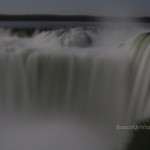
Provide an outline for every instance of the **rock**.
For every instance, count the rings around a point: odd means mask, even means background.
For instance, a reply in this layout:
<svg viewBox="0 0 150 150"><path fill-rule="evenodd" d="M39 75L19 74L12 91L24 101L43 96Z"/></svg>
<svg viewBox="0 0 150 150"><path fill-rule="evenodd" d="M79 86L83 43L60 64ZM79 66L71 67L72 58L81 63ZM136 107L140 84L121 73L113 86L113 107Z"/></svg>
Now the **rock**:
<svg viewBox="0 0 150 150"><path fill-rule="evenodd" d="M62 39L62 45L68 47L88 47L92 45L92 40L90 36L82 29L78 28L73 28L75 29L70 29L69 31L65 33Z"/></svg>

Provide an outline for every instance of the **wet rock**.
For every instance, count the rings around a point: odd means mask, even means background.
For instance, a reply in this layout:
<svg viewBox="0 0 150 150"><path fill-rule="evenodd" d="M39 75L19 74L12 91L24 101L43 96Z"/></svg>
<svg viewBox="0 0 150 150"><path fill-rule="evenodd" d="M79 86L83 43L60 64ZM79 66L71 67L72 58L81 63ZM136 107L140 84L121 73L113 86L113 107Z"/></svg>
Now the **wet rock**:
<svg viewBox="0 0 150 150"><path fill-rule="evenodd" d="M70 47L88 47L92 45L92 40L90 36L90 34L89 36L87 32L82 29L78 28L74 28L76 29L70 29L69 31L65 33L62 39L61 45L62 44L63 46Z"/></svg>

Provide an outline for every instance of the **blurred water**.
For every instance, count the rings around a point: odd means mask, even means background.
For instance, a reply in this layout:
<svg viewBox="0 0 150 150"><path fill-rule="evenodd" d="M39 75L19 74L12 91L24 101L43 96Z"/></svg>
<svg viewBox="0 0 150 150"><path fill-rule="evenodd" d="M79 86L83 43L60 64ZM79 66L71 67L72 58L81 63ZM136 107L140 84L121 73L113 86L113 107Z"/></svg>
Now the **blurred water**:
<svg viewBox="0 0 150 150"><path fill-rule="evenodd" d="M4 150L27 150L46 150L50 149L55 150L76 150L95 150L104 149L102 150L119 149L127 139L123 137L128 133L115 130L115 124L127 123L140 119L149 117L149 104L148 100L149 78L148 60L149 52L149 34L140 34L150 30L144 27L131 25L127 26L118 25L118 28L105 24L105 28L96 30L98 32L93 32L93 29L87 29L80 27L39 32L37 31L30 37L25 36L22 38L16 35L12 34L11 30L0 29L0 108L1 112L0 119L0 148Z"/></svg>

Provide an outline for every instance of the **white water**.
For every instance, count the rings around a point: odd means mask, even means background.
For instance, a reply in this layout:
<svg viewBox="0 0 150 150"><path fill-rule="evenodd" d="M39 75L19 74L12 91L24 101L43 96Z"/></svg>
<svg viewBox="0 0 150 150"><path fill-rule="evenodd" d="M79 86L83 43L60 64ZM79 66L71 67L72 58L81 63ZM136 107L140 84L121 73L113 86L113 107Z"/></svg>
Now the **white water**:
<svg viewBox="0 0 150 150"><path fill-rule="evenodd" d="M121 146L125 142L124 133L115 130L115 125L121 123L127 123L150 116L148 96L149 79L148 58L150 52L149 47L149 39L147 39L140 49L137 56L137 46L133 47L135 38L140 33L145 31L141 28L118 29L112 30L107 29L101 30L96 34L89 30L84 31L82 28L76 28L59 35L60 31L56 31L39 33L35 33L32 37L20 38L16 36L11 36L11 32L1 29L0 36L0 106L1 110L0 141L0 149L7 150L50 150L101 150L106 150L115 149ZM142 36L136 42L135 46L142 41Z"/></svg>

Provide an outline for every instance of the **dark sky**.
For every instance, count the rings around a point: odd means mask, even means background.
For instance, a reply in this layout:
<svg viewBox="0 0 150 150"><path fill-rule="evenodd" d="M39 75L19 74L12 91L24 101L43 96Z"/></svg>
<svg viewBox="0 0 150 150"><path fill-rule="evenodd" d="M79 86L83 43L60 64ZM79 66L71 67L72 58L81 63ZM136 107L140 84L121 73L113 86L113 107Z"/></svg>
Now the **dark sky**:
<svg viewBox="0 0 150 150"><path fill-rule="evenodd" d="M21 13L30 14L36 13L40 14L42 13L55 14L82 14L93 15L122 16L150 16L150 0L0 0L0 13L4 13L11 14L13 13L18 14L23 14Z"/></svg>

